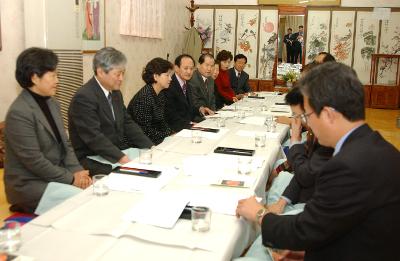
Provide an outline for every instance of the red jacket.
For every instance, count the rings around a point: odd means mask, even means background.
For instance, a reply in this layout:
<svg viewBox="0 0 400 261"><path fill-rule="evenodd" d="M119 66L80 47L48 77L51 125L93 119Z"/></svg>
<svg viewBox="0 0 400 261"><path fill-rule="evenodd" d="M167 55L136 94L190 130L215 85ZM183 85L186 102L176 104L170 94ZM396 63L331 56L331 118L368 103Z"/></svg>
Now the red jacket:
<svg viewBox="0 0 400 261"><path fill-rule="evenodd" d="M220 69L218 77L215 80L215 85L216 83L218 93L226 100L229 101L233 101L233 99L235 96L234 90L232 89L228 72Z"/></svg>

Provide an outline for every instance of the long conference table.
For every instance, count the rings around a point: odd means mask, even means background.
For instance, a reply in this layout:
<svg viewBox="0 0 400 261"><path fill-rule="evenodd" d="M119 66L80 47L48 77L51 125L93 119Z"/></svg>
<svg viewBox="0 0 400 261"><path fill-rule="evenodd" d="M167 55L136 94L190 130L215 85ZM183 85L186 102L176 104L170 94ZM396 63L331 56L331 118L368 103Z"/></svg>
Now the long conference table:
<svg viewBox="0 0 400 261"><path fill-rule="evenodd" d="M22 231L22 246L18 253L22 255L32 257L36 260L183 260L229 260L239 256L251 243L257 235L259 228L243 219L233 215L237 200L254 194L265 201L265 186L270 172L275 161L283 157L281 143L287 135L289 127L278 123L274 132L267 132L263 122L268 115L290 115L289 106L276 107L275 103L283 102L284 96L273 93L263 92L257 94L265 99L247 98L233 105L223 108L215 117L211 117L195 126L217 128L217 117L226 117L226 126L216 135L206 134L200 143L192 143L188 130L167 138L162 144L153 148L153 165L168 169L169 176L152 189L142 191L128 188L125 184L114 183L115 190L111 190L107 196L101 197L93 195L92 186L23 226ZM179 219L173 227L168 229L137 222L131 222L125 218L128 212L146 198L159 197L159 202L153 200L149 207L154 210L156 218L162 218L168 204L168 195L187 197L199 204L209 206L212 211L211 224L209 232L192 232L191 220ZM248 178L249 186L245 188L236 188L212 185L216 178L235 177L237 170L237 155L218 155L212 151L219 146L247 149L255 149L250 174L243 178ZM266 146L262 148L255 148L254 136L255 132L266 132Z"/></svg>

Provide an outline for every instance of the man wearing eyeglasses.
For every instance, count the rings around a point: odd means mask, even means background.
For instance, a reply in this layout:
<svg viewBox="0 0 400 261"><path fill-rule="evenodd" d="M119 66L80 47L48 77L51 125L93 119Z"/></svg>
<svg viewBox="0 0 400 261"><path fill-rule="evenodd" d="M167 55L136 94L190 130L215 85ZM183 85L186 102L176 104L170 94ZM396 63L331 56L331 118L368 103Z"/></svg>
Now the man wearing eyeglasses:
<svg viewBox="0 0 400 261"><path fill-rule="evenodd" d="M353 69L341 63L326 63L311 70L300 82L302 92L305 96L305 112L304 117L321 144L334 148L333 157L323 167L317 177L315 191L312 197L307 203L303 212L297 215L287 216L277 216L260 204L253 197L239 201L236 214L261 225L263 244L270 247L295 250L305 250L305 260L393 260L398 256L397 239L400 229L400 194L397 190L400 186L400 153L395 147L384 140L380 134L372 130L365 122L364 95L363 87Z"/></svg>
<svg viewBox="0 0 400 261"><path fill-rule="evenodd" d="M327 161L332 157L333 149L319 144L311 129L307 126L307 116L304 112L303 96L298 88L293 88L285 97L286 103L290 105L293 115L291 118L291 129L290 148L287 157L288 164L294 175L285 189L282 195L275 195L274 191L270 191L269 201L280 197L278 201L268 206L269 210L279 215L284 211L290 210L293 204L302 203L306 203L311 197L314 191L316 175ZM303 144L302 140L302 135L303 127L307 129L307 139ZM284 183L287 178L292 175L288 174L281 179L280 184ZM290 207L285 209L288 203Z"/></svg>

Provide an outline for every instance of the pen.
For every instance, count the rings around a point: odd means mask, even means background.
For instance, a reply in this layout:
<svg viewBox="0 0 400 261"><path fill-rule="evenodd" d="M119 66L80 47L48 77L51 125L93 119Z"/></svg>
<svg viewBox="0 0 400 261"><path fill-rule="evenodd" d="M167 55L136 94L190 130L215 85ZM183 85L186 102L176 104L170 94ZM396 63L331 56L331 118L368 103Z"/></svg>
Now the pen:
<svg viewBox="0 0 400 261"><path fill-rule="evenodd" d="M126 172L138 174L147 174L147 172L138 171L134 170L124 169L120 169L121 172Z"/></svg>
<svg viewBox="0 0 400 261"><path fill-rule="evenodd" d="M120 169L122 170L133 171L137 171L138 173L142 173L144 174L149 172L146 170L135 168L125 167L121 166Z"/></svg>

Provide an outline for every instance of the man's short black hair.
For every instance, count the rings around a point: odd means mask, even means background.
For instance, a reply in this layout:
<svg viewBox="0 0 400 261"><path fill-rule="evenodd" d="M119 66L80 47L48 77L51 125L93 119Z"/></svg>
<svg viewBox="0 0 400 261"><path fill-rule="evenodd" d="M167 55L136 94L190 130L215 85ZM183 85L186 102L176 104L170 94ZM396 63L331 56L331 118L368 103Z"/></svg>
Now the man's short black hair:
<svg viewBox="0 0 400 261"><path fill-rule="evenodd" d="M293 31L292 28L288 28L287 30Z"/></svg>
<svg viewBox="0 0 400 261"><path fill-rule="evenodd" d="M319 65L311 70L300 80L299 85L303 94L307 96L311 107L318 116L320 114L324 107L330 107L339 112L349 121L365 120L364 95L364 91L363 86L357 76L356 72L351 68L341 63L330 62Z"/></svg>
<svg viewBox="0 0 400 261"><path fill-rule="evenodd" d="M216 59L221 62L221 61L232 60L233 58L233 56L231 52L226 50L222 50L217 54Z"/></svg>
<svg viewBox="0 0 400 261"><path fill-rule="evenodd" d="M50 71L52 72L55 71L58 63L58 58L56 54L52 51L48 49L39 48L35 47L31 47L23 51L18 57L16 63L16 67L15 76L17 81L22 88L28 88L33 86L32 77L36 74L40 78L46 73Z"/></svg>
<svg viewBox="0 0 400 261"><path fill-rule="evenodd" d="M247 57L245 55L241 54L237 54L236 56L235 54L234 61L235 62L239 59L245 59L245 63L247 64Z"/></svg>
<svg viewBox="0 0 400 261"><path fill-rule="evenodd" d="M299 28L304 28L303 25L300 25Z"/></svg>
<svg viewBox="0 0 400 261"><path fill-rule="evenodd" d="M322 61L322 63L331 62L336 62L336 61L335 57L331 54L327 52L321 52L317 54L320 55L324 55L324 57Z"/></svg>
<svg viewBox="0 0 400 261"><path fill-rule="evenodd" d="M304 101L303 96L299 88L295 87L289 91L285 97L285 102L289 105L293 106L298 105L300 105L301 108L304 109Z"/></svg>
<svg viewBox="0 0 400 261"><path fill-rule="evenodd" d="M193 58L193 57L188 54L182 54L178 56L177 56L175 60L175 65L179 67L181 66L181 62L183 58L189 58L193 61L193 65L195 65L196 64Z"/></svg>
<svg viewBox="0 0 400 261"><path fill-rule="evenodd" d="M198 60L199 64L203 64L205 60L206 57L208 57L214 60L214 56L212 54L208 53L203 53L205 54L201 54Z"/></svg>
<svg viewBox="0 0 400 261"><path fill-rule="evenodd" d="M154 74L159 75L163 73L167 73L168 71L173 69L173 65L168 61L161 58L157 57L148 62L142 74L142 79L143 79L145 83L150 85L156 82L154 78Z"/></svg>

